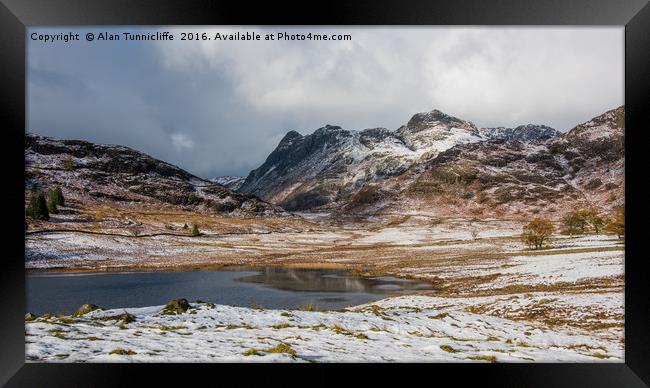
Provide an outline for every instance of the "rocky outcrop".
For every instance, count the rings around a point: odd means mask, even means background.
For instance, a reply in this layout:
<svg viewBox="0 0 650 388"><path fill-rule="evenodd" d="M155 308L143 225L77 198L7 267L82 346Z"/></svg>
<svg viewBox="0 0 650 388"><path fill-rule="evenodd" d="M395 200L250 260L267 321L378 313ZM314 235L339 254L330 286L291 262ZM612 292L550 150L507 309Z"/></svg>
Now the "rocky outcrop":
<svg viewBox="0 0 650 388"><path fill-rule="evenodd" d="M515 128L506 128L502 127L490 128L484 128L480 130L482 136L491 140L517 141L526 142L537 142L544 141L561 136L562 133L550 127L543 125L528 124L526 125L522 125Z"/></svg>

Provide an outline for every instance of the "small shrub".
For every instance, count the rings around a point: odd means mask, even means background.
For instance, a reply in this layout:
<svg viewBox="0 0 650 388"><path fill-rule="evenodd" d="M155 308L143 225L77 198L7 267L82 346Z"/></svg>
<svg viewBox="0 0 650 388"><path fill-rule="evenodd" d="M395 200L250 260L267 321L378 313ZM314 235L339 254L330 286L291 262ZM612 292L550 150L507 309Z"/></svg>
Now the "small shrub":
<svg viewBox="0 0 650 388"><path fill-rule="evenodd" d="M185 199L186 204L195 205L199 204L203 200L193 193L189 193Z"/></svg>
<svg viewBox="0 0 650 388"><path fill-rule="evenodd" d="M191 231L191 236L195 237L200 235L201 234L200 232L197 224L193 224Z"/></svg>
<svg viewBox="0 0 650 388"><path fill-rule="evenodd" d="M74 163L71 157L68 157L63 160L63 166L66 171L72 171L74 167Z"/></svg>

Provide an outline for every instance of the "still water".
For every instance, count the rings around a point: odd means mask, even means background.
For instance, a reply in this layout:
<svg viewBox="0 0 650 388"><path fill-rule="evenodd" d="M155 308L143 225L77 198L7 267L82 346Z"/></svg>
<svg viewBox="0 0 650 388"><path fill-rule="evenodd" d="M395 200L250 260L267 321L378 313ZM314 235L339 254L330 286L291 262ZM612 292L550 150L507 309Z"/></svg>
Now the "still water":
<svg viewBox="0 0 650 388"><path fill-rule="evenodd" d="M27 311L37 314L48 312L60 314L69 314L85 303L93 303L104 308L137 307L161 305L172 299L185 298L191 302L198 300L220 304L271 309L286 309L301 308L311 303L316 310L328 310L366 303L394 295L408 294L431 289L430 283L387 277L365 278L353 276L346 271L334 270L311 270L268 267L264 268L240 268L232 270L176 272L159 272L81 273L74 274L48 273L29 273L27 277Z"/></svg>

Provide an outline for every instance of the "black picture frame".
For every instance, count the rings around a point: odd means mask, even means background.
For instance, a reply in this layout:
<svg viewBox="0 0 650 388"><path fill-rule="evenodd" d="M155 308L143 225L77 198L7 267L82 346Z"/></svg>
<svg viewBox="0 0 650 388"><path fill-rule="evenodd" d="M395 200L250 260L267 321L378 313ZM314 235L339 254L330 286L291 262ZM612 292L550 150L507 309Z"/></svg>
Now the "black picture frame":
<svg viewBox="0 0 650 388"><path fill-rule="evenodd" d="M642 176L647 160L644 144L644 123L649 123L647 110L650 100L650 9L647 0L610 1L602 0L545 1L523 0L482 1L472 0L427 2L423 1L294 2L196 1L164 0L153 1L47 0L1 0L0 10L1 96L4 181L5 248L0 273L0 298L2 302L0 348L0 382L10 387L81 386L117 386L140 385L150 381L148 375L157 374L169 382L203 374L213 386L225 382L224 373L235 373L249 386L255 378L269 381L275 378L286 381L297 371L306 372L324 383L349 378L325 373L325 365L281 365L272 375L268 365L202 364L129 365L121 364L25 364L24 321L25 308L24 229L24 213L25 55L26 27L52 25L262 25L406 25L608 25L625 26L626 185L626 221L629 225L626 236L625 269L625 362L617 364L599 363L552 364L416 364L407 376L424 378L422 383L433 384L444 381L440 375L452 376L454 386L476 380L483 386L599 386L638 387L650 385L650 282L645 280L642 222L647 213ZM382 379L392 373L393 364L377 368L366 364L348 364L337 367L368 382L372 377ZM294 384L311 384L313 380L294 380Z"/></svg>

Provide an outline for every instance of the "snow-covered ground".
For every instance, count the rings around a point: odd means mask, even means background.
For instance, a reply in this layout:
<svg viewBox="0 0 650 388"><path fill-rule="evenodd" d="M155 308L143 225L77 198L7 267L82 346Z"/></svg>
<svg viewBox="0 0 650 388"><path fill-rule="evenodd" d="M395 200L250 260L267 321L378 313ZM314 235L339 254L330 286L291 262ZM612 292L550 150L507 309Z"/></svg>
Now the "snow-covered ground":
<svg viewBox="0 0 650 388"><path fill-rule="evenodd" d="M615 339L623 328L614 328L599 332L572 327L553 327L543 324L471 312L471 308L495 300L488 298L464 298L454 299L423 296L403 296L384 300L345 311L321 312L286 310L265 310L196 303L186 313L172 316L159 314L164 306L96 311L75 319L40 318L26 324L27 359L32 361L99 362L293 361L312 362L359 361L482 362L555 362L560 361L583 362L621 362L623 358L623 343ZM603 302L617 307L623 301L594 293L585 303L595 306ZM113 320L102 320L98 318L122 314L126 311L136 317L134 322L120 325ZM521 304L542 303L550 297L545 294L523 296Z"/></svg>
<svg viewBox="0 0 650 388"><path fill-rule="evenodd" d="M392 275L431 281L436 291L432 294L395 297L342 311L323 312L257 309L194 303L194 309L177 316L159 315L162 306L95 311L82 317L41 317L26 323L27 360L71 362L242 361L425 361L568 362L623 361L624 343L624 243L614 236L597 235L575 236L553 236L546 250L530 250L517 239L522 227L515 221L443 219L412 215L391 220L343 227L312 224L278 232L270 223L247 225L245 233L227 234L216 226L202 228L202 237L170 235L142 236L88 234L77 231L37 233L26 236L27 268L84 268L89 269L210 265L277 265L351 269L367 276ZM135 315L135 322L124 324L100 318L126 312Z"/></svg>

